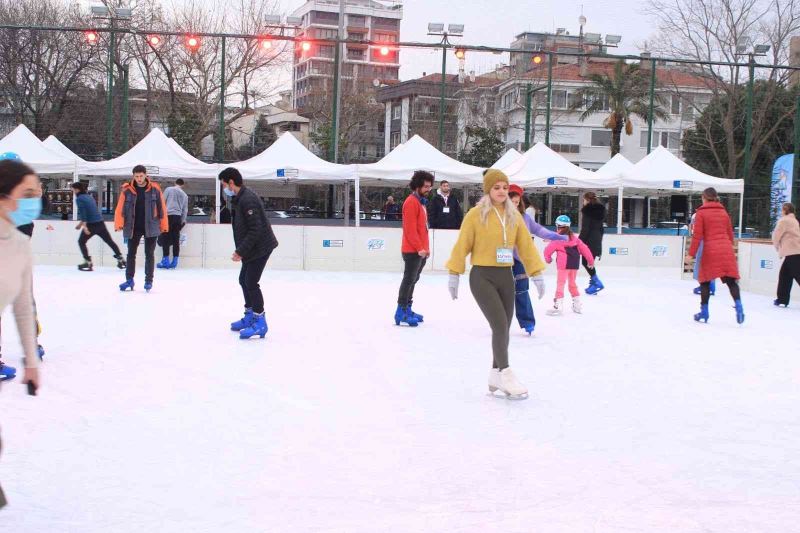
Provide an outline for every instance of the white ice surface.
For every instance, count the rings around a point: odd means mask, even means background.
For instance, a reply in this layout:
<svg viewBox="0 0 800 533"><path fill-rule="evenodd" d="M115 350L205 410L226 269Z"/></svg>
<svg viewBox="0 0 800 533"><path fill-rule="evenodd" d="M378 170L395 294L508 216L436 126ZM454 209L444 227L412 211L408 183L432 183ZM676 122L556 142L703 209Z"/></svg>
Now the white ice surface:
<svg viewBox="0 0 800 533"><path fill-rule="evenodd" d="M0 531L12 533L309 532L504 532L788 533L800 531L800 361L796 343L800 304L777 310L769 298L744 294L748 322L738 327L725 289L712 299L710 324L695 324L690 317L698 308L692 282L605 277L607 289L595 298L584 297L584 314L550 318L543 313L554 289L549 277L547 299L535 303L539 326L531 339L512 327L511 366L531 391L530 400L513 402L486 396L486 378L491 363L489 330L462 277L461 299L450 301L444 275L425 274L417 287L415 307L427 317L420 328L395 327L392 320L400 275L267 271L262 279L270 329L267 339L242 342L227 327L242 310L236 271L157 271L154 291L132 293L119 293L120 272L107 268L89 274L65 267L40 267L34 275L46 353L40 396L28 397L19 382L5 383L1 394L3 442L0 479L11 504L0 512ZM19 363L20 351L13 321L5 314L3 355L8 364Z"/></svg>

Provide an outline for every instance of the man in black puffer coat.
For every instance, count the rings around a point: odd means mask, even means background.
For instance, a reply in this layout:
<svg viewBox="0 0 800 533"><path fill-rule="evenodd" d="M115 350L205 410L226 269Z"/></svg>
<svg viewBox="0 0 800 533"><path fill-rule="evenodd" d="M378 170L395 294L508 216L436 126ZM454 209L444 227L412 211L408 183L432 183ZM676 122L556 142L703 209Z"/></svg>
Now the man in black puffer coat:
<svg viewBox="0 0 800 533"><path fill-rule="evenodd" d="M579 237L589 248L596 259L601 257L602 253L602 242L604 231L604 223L606 216L606 209L604 205L600 203L594 192L586 192L583 196L584 204L581 210L582 218L581 228ZM590 277L590 286L584 291L588 294L593 295L605 288L597 275L595 267L590 267L585 259L583 259L583 265Z"/></svg>
<svg viewBox="0 0 800 533"><path fill-rule="evenodd" d="M261 199L251 190L244 186L241 174L237 169L228 167L219 174L219 179L222 183L224 194L232 199L233 213L232 224L235 246L235 250L232 256L233 261L242 263L239 279L243 292L245 303L245 313L242 319L231 324L231 330L240 332L240 338L247 339L255 335L264 338L268 329L264 309L264 301L259 282L272 251L277 247L278 243L268 219Z"/></svg>

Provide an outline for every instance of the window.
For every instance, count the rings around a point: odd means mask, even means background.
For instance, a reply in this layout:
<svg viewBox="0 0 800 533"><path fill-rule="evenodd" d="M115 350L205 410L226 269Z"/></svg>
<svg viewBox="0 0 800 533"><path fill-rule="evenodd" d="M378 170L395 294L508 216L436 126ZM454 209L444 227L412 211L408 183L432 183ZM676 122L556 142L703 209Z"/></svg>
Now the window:
<svg viewBox="0 0 800 533"><path fill-rule="evenodd" d="M150 129L159 129L168 135L170 132L169 126L168 122L162 121L151 121L150 124Z"/></svg>
<svg viewBox="0 0 800 533"><path fill-rule="evenodd" d="M681 136L680 132L673 132L654 130L653 133L653 138L652 147L662 146L671 150L680 150L681 146L680 139L681 141ZM640 148L647 148L647 141L648 133L646 129L640 133Z"/></svg>
<svg viewBox="0 0 800 533"><path fill-rule="evenodd" d="M573 153L575 154L580 153L580 145L576 144L551 144L550 147L553 151L561 153Z"/></svg>
<svg viewBox="0 0 800 533"><path fill-rule="evenodd" d="M609 99L607 95L602 95L598 97L587 97L587 106L599 99L600 100L600 104L599 111L610 111L610 103Z"/></svg>
<svg viewBox="0 0 800 533"><path fill-rule="evenodd" d="M591 130L591 146L600 147L610 147L612 138L612 132L609 130Z"/></svg>
<svg viewBox="0 0 800 533"><path fill-rule="evenodd" d="M687 95L684 99L681 116L683 120L694 120L694 106L693 97Z"/></svg>
<svg viewBox="0 0 800 533"><path fill-rule="evenodd" d="M311 14L313 23L331 25L338 25L339 18L338 13L334 12L313 11Z"/></svg>
<svg viewBox="0 0 800 533"><path fill-rule="evenodd" d="M366 17L362 15L348 15L348 25L352 27L362 28L366 27Z"/></svg>
<svg viewBox="0 0 800 533"><path fill-rule="evenodd" d="M372 21L372 25L374 29L394 31L399 31L399 22L397 19L393 19L378 17L373 17Z"/></svg>
<svg viewBox="0 0 800 533"><path fill-rule="evenodd" d="M557 109L566 109L567 105L567 92L564 90L552 90L552 108Z"/></svg>
<svg viewBox="0 0 800 533"><path fill-rule="evenodd" d="M390 141L390 149L394 149L396 147L400 144L400 132L394 132L391 134Z"/></svg>
<svg viewBox="0 0 800 533"><path fill-rule="evenodd" d="M321 57L328 58L333 58L334 56L334 46L328 45L320 45L319 48L319 54L317 54Z"/></svg>
<svg viewBox="0 0 800 533"><path fill-rule="evenodd" d="M513 93L508 93L504 95L503 94L502 105L503 109L510 109L512 105L513 101Z"/></svg>
<svg viewBox="0 0 800 533"><path fill-rule="evenodd" d="M317 38L322 39L336 39L338 35L338 30L332 29L315 29Z"/></svg>
<svg viewBox="0 0 800 533"><path fill-rule="evenodd" d="M397 42L397 36L393 34L381 33L376 33L374 36L374 41L381 43L390 43Z"/></svg>
<svg viewBox="0 0 800 533"><path fill-rule="evenodd" d="M363 159L369 156L368 155L367 145L362 144L358 146L358 154L359 158Z"/></svg>
<svg viewBox="0 0 800 533"><path fill-rule="evenodd" d="M384 157L385 153L385 149L384 144L378 144L377 143L375 153L376 151L376 158L380 158Z"/></svg>
<svg viewBox="0 0 800 533"><path fill-rule="evenodd" d="M385 123L383 122L378 122L377 125L377 129L378 133L382 134L384 132L385 128Z"/></svg>
<svg viewBox="0 0 800 533"><path fill-rule="evenodd" d="M491 100L486 102L486 113L490 115L495 113L495 102Z"/></svg>
<svg viewBox="0 0 800 533"><path fill-rule="evenodd" d="M680 132L668 132L668 148L671 150L680 150L681 146L681 137Z"/></svg>
<svg viewBox="0 0 800 533"><path fill-rule="evenodd" d="M394 105L392 109L392 120L396 120L401 118L402 108L400 105Z"/></svg>
<svg viewBox="0 0 800 533"><path fill-rule="evenodd" d="M680 99L678 95L672 95L671 98L671 114L676 115L680 114Z"/></svg>
<svg viewBox="0 0 800 533"><path fill-rule="evenodd" d="M355 60L363 61L365 58L365 51L362 49L354 49L348 48L347 55L348 55L348 59Z"/></svg>
<svg viewBox="0 0 800 533"><path fill-rule="evenodd" d="M364 122L359 122L358 125L358 132L361 133L366 133L367 129L367 124Z"/></svg>
<svg viewBox="0 0 800 533"><path fill-rule="evenodd" d="M567 94L567 107L570 109L579 109L583 107L581 99L577 93L571 93L573 92Z"/></svg>

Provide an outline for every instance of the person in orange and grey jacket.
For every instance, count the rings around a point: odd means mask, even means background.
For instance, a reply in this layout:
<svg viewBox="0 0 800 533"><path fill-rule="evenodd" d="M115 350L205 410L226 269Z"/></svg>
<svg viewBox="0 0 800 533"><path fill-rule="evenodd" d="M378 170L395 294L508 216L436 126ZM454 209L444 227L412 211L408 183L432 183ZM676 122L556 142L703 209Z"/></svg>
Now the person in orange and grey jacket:
<svg viewBox="0 0 800 533"><path fill-rule="evenodd" d="M460 229L463 218L463 212L457 198L451 194L451 188L449 182L443 180L440 184L439 188L436 193L430 201L428 213L429 217L429 224L431 229L452 229L456 230Z"/></svg>
<svg viewBox="0 0 800 533"><path fill-rule="evenodd" d="M145 290L148 291L152 288L155 265L154 254L159 235L169 231L167 211L162 192L159 186L148 178L146 167L138 165L133 168L133 179L123 185L115 212L115 231L123 231L123 236L128 246L126 273L126 281L119 286L121 291L134 288L134 276L136 268L136 256L140 241L144 236L145 246Z"/></svg>
<svg viewBox="0 0 800 533"><path fill-rule="evenodd" d="M426 205L427 201L426 197L433 186L434 178L431 173L424 171L415 171L408 187L413 191L404 202L402 210L402 241L401 252L405 264L403 277L399 291L396 312L394 318L396 326L402 323L415 327L424 320L423 316L412 311L414 289L426 264L430 251Z"/></svg>
<svg viewBox="0 0 800 533"><path fill-rule="evenodd" d="M780 271L777 292L777 297L774 301L774 305L788 307L793 280L800 284L800 225L796 217L795 208L792 203L784 203L782 207L782 217L778 222L772 235L772 240L775 247L783 261Z"/></svg>

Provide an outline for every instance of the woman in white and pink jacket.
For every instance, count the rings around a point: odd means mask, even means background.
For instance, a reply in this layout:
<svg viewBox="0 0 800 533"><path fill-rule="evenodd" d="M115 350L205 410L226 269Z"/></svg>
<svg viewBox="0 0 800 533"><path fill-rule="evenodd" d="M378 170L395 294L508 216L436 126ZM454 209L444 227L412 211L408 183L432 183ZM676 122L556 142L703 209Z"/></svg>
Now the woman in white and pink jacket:
<svg viewBox="0 0 800 533"><path fill-rule="evenodd" d="M594 257L588 246L571 231L571 219L565 215L560 215L556 220L557 233L568 236L568 241L551 241L544 251L545 260L548 264L552 262L552 256L555 252L558 271L557 285L553 308L546 313L550 315L561 315L564 293L564 286L568 281L572 302L573 313L581 313L582 309L576 279L581 263L581 255L586 261L589 268L593 267Z"/></svg>

